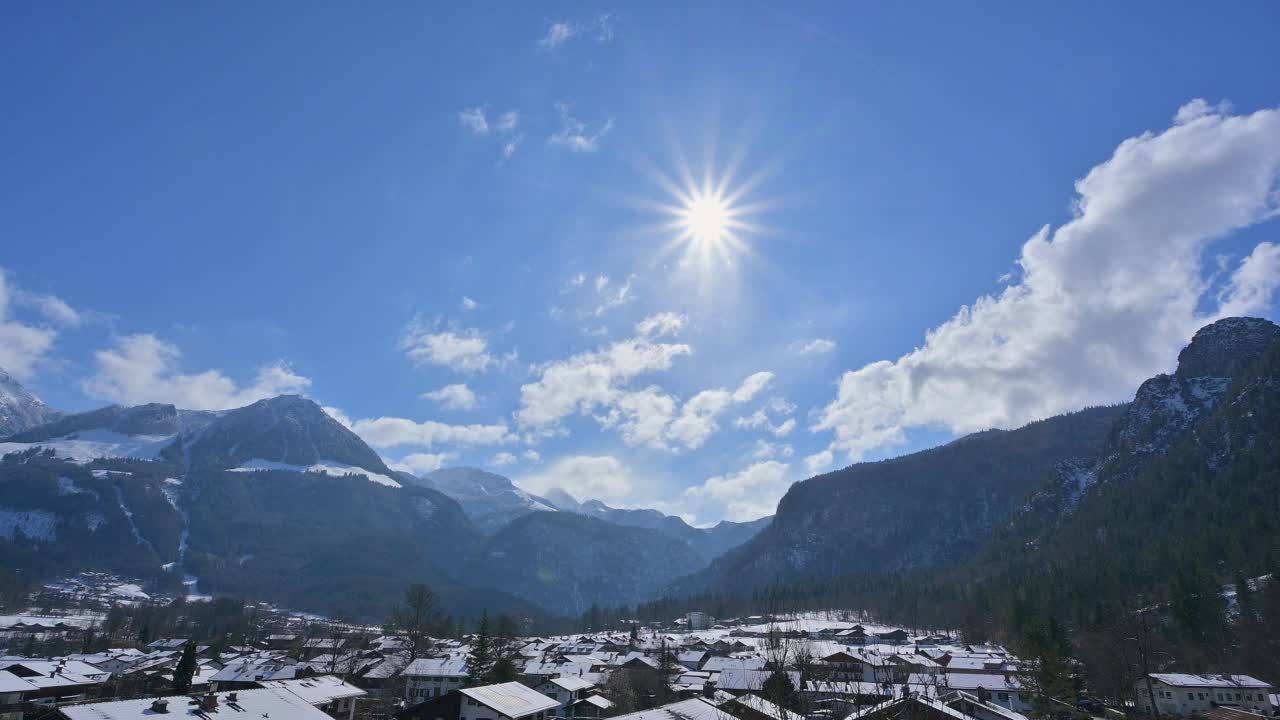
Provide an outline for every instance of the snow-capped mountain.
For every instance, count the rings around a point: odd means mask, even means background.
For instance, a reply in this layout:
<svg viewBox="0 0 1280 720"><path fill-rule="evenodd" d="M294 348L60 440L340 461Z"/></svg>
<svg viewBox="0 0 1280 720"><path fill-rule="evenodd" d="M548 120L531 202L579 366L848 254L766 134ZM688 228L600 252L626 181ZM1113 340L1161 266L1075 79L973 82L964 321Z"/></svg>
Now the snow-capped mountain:
<svg viewBox="0 0 1280 720"><path fill-rule="evenodd" d="M27 429L56 419L60 413L47 405L23 386L14 378L0 368L0 439Z"/></svg>
<svg viewBox="0 0 1280 720"><path fill-rule="evenodd" d="M202 427L182 434L177 441L165 451L169 458L195 468L212 468L242 471L267 470L287 470L321 472L332 475L361 474L373 482L394 487L401 487L396 473L387 467L381 457L350 430L335 420L313 401L297 395L285 395L258 401L245 407L225 412Z"/></svg>
<svg viewBox="0 0 1280 720"><path fill-rule="evenodd" d="M421 476L420 482L423 486L433 488L456 500L475 524L483 531L492 532L514 520L531 512L555 512L558 508L549 501L522 490L506 477L472 467L456 467L436 470Z"/></svg>

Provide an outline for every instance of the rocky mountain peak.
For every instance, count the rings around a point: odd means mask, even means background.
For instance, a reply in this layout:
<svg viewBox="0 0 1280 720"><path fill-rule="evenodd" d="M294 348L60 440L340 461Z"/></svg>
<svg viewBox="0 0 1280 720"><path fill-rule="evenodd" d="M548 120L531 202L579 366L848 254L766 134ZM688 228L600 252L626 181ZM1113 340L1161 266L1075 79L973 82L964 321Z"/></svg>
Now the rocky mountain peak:
<svg viewBox="0 0 1280 720"><path fill-rule="evenodd" d="M1206 377L1227 378L1234 377L1260 358L1280 337L1280 327L1265 319L1249 317L1233 317L1222 319L1201 328L1178 356L1178 367L1175 375L1180 378Z"/></svg>
<svg viewBox="0 0 1280 720"><path fill-rule="evenodd" d="M199 466L236 467L254 459L287 465L308 466L324 461L349 465L385 475L391 475L382 458L350 430L335 420L314 401L298 395L283 395L258 401L242 408L226 412L204 428L185 440L191 464Z"/></svg>
<svg viewBox="0 0 1280 720"><path fill-rule="evenodd" d="M23 386L19 381L0 367L0 439L58 418L60 413L47 405Z"/></svg>

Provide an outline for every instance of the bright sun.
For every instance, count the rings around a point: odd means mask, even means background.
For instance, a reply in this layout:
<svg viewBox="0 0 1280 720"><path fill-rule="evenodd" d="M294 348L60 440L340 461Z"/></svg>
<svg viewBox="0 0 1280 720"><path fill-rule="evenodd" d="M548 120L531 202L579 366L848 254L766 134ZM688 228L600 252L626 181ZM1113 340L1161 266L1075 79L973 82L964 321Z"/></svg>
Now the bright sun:
<svg viewBox="0 0 1280 720"><path fill-rule="evenodd" d="M681 220L691 240L700 244L718 244L726 238L731 230L732 218L732 210L727 206L722 198L715 194L696 193L690 196L681 214Z"/></svg>

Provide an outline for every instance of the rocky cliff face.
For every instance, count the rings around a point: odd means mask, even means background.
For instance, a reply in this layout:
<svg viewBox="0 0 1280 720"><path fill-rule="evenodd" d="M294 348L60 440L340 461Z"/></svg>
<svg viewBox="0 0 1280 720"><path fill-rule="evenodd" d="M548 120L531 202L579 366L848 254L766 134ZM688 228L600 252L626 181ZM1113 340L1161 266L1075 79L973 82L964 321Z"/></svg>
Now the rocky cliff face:
<svg viewBox="0 0 1280 720"><path fill-rule="evenodd" d="M11 435L56 419L60 413L47 405L23 386L14 378L0 368L0 438L5 438Z"/></svg>

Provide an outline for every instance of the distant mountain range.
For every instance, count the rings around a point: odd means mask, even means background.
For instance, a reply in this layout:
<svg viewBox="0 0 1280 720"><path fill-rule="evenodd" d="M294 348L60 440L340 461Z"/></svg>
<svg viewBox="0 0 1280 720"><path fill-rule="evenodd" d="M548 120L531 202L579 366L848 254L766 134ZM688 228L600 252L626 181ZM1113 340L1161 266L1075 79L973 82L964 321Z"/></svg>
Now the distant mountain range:
<svg viewBox="0 0 1280 720"><path fill-rule="evenodd" d="M1265 320L1235 317L1205 326L1180 355L1177 372L1149 379L1125 405L1084 409L1017 428L976 433L937 448L889 460L855 465L793 484L771 519L698 528L655 510L615 508L556 489L534 496L504 477L472 468L449 468L418 477L392 469L363 441L305 397L281 396L225 412L193 412L156 404L63 415L43 404L7 375L0 376L0 418L8 432L0 446L0 564L42 578L96 567L153 580L174 590L235 593L305 609L378 619L409 582L430 582L453 612L470 616L483 607L539 615L576 615L594 606L629 605L665 594L748 591L859 573L912 573L938 567L1012 582L1040 562L1065 567L1097 566L1119 537L1133 546L1131 575L1168 561L1178 544L1221 542L1220 555L1246 565L1275 541L1280 459L1280 328ZM1198 512L1233 518L1227 530L1216 532ZM1180 518L1173 526L1156 517Z"/></svg>
<svg viewBox="0 0 1280 720"><path fill-rule="evenodd" d="M9 453L0 468L0 560L43 577L95 567L161 580L172 589L252 595L306 609L352 612L374 620L410 582L429 581L458 612L475 612L480 597L491 607L564 615L580 613L594 604L618 605L652 595L678 575L699 569L730 545L747 539L766 521L698 529L655 511L617 510L593 501L581 504L561 492L556 503L526 493L504 477L469 468L442 469L420 478L392 469L361 439L306 398L284 395L225 412L193 412L162 404L105 408L66 416L53 412L8 378L15 432L0 440L0 453ZM517 551L543 559L540 565L512 564ZM573 560L553 569L554 559Z"/></svg>

